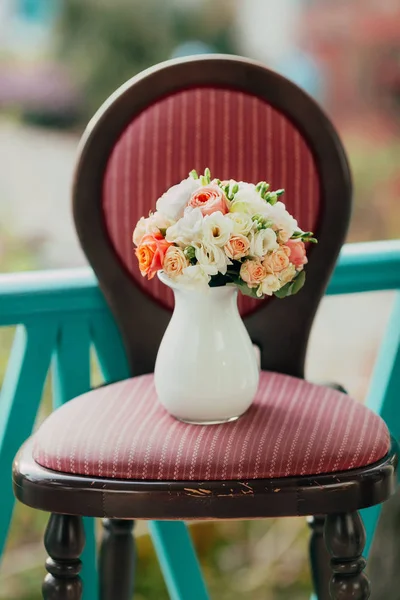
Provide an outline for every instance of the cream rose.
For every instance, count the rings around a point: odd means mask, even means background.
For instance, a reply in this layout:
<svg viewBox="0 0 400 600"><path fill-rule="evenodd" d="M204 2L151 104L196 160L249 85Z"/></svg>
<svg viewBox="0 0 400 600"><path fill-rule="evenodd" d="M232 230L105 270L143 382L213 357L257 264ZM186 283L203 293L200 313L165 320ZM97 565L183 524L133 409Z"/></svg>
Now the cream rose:
<svg viewBox="0 0 400 600"><path fill-rule="evenodd" d="M290 249L285 246L281 246L275 250L270 254L266 255L265 259L263 260L263 264L266 269L267 273L272 273L270 274L278 273L287 268L289 264Z"/></svg>
<svg viewBox="0 0 400 600"><path fill-rule="evenodd" d="M265 268L260 261L256 260L246 260L242 265L240 271L240 276L242 280L246 282L249 288L253 288L258 287L263 280L267 274Z"/></svg>
<svg viewBox="0 0 400 600"><path fill-rule="evenodd" d="M189 262L186 258L182 250L175 246L170 246L165 254L163 265L163 269L165 274L172 278L176 278L182 274L185 268L189 266Z"/></svg>
<svg viewBox="0 0 400 600"><path fill-rule="evenodd" d="M266 202L261 197L254 184L251 184L243 182L239 182L239 189L235 196L230 208L230 212L244 212L248 214L263 213L266 209Z"/></svg>
<svg viewBox="0 0 400 600"><path fill-rule="evenodd" d="M230 212L227 216L233 223L233 233L236 234L247 235L251 230L253 226L253 222L251 216L248 214L237 212Z"/></svg>
<svg viewBox="0 0 400 600"><path fill-rule="evenodd" d="M224 247L225 252L228 257L232 259L237 260L246 256L249 254L250 247L250 243L247 237L243 235L238 234L231 237Z"/></svg>
<svg viewBox="0 0 400 600"><path fill-rule="evenodd" d="M294 265L290 263L287 268L278 273L278 276L282 286L289 282L293 280L296 274L296 269Z"/></svg>
<svg viewBox="0 0 400 600"><path fill-rule="evenodd" d="M277 276L272 274L267 274L263 281L262 282L261 286L260 286L262 294L264 294L270 296L275 292L279 290L282 285Z"/></svg>

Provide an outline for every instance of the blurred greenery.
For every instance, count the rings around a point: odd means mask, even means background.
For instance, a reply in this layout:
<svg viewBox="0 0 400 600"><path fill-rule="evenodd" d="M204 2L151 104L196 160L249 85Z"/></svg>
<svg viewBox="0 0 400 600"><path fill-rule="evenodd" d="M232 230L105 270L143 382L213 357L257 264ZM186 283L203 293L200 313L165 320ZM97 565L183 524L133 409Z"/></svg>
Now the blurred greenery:
<svg viewBox="0 0 400 600"><path fill-rule="evenodd" d="M234 46L231 25L229 3L216 0L209 0L198 6L187 8L183 6L177 7L163 0L120 0L116 3L75 0L67 0L60 22L58 36L58 53L64 64L68 64L83 92L83 110L82 118L86 121L112 92L128 79L143 69L169 58L176 47L186 41L199 40L213 48L214 52L230 53L234 51ZM218 19L215 18L216 4L218 4Z"/></svg>
<svg viewBox="0 0 400 600"><path fill-rule="evenodd" d="M385 144L377 145L357 137L345 138L345 145L349 156L352 172L355 194L354 212L351 223L350 237L351 241L361 241L387 239L395 239L399 237L400 229L400 204L398 200L400 193L400 176L399 172L400 154L400 143L398 139Z"/></svg>

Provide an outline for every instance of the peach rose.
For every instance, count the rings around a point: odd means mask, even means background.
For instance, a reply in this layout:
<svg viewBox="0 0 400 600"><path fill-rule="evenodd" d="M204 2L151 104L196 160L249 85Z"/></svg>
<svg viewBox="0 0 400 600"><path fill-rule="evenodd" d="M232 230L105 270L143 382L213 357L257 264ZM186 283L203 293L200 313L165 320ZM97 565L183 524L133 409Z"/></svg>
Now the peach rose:
<svg viewBox="0 0 400 600"><path fill-rule="evenodd" d="M189 262L186 258L182 250L175 246L170 246L167 250L165 254L163 265L163 269L166 275L172 278L174 278L182 274L184 269L189 266Z"/></svg>
<svg viewBox="0 0 400 600"><path fill-rule="evenodd" d="M237 235L232 235L224 247L225 252L228 257L232 259L237 260L246 256L249 254L250 246L250 242L246 236L239 234L235 234Z"/></svg>
<svg viewBox="0 0 400 600"><path fill-rule="evenodd" d="M266 269L267 273L273 274L278 273L285 269L289 265L289 261L290 249L284 246L280 246L275 250L271 253L267 255L263 261L263 264Z"/></svg>
<svg viewBox="0 0 400 600"><path fill-rule="evenodd" d="M135 252L139 262L139 268L143 277L147 275L149 279L152 279L158 270L162 269L165 253L172 244L166 241L161 234L147 234L142 238L141 243L138 247Z"/></svg>
<svg viewBox="0 0 400 600"><path fill-rule="evenodd" d="M210 184L203 187L193 193L189 199L188 206L195 208L199 206L204 217L218 211L225 215L229 210L227 200L225 195L218 185Z"/></svg>
<svg viewBox="0 0 400 600"><path fill-rule="evenodd" d="M306 256L306 252L305 245L301 240L288 240L285 245L290 251L289 258L290 256L290 262L298 269L304 265L307 264L308 260Z"/></svg>
<svg viewBox="0 0 400 600"><path fill-rule="evenodd" d="M249 288L258 287L263 280L267 274L265 268L260 261L256 260L246 260L242 265L240 271L240 276L247 284Z"/></svg>

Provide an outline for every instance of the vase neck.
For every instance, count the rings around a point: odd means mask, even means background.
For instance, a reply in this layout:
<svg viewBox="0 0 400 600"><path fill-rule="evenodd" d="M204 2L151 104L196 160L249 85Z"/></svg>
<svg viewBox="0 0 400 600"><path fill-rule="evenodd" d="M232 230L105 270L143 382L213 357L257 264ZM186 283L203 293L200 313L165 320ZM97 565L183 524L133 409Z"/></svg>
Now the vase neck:
<svg viewBox="0 0 400 600"><path fill-rule="evenodd" d="M212 310L216 311L217 307L223 310L230 310L232 307L237 310L237 295L238 291L236 286L230 285L216 287L200 288L189 288L169 279L164 275L158 276L162 282L173 290L175 299L175 305L178 306L180 304L192 305L198 311L203 313Z"/></svg>

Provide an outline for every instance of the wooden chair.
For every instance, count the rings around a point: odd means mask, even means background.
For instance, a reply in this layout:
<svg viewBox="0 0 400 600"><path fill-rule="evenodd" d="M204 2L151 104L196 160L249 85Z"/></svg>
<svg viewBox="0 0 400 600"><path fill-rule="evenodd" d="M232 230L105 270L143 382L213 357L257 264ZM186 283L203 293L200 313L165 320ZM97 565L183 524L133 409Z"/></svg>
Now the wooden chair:
<svg viewBox="0 0 400 600"><path fill-rule="evenodd" d="M319 599L364 600L371 594L362 556L366 536L358 510L385 501L394 489L398 450L381 418L337 389L304 382L304 361L311 324L346 234L350 212L351 184L344 150L330 122L311 98L290 82L261 65L242 58L218 55L167 62L148 70L129 81L112 95L91 121L81 143L73 193L73 207L78 236L122 333L132 378L94 390L65 404L51 415L32 438L26 442L15 461L13 477L16 496L23 503L52 513L45 538L48 574L43 587L45 600L81 599L80 556L83 545L82 515L107 518L101 557L101 599L131 599L131 519L167 520L236 519L315 515L311 548L314 585ZM152 375L156 354L173 305L170 293L156 278L149 282L141 279L132 250L131 236L137 219L155 206L156 199L168 187L185 177L192 168L202 171L207 165L217 177L251 181L268 180L273 186L286 188L285 201L304 229L315 231L320 243L310 250L306 286L297 296L260 302L242 296L239 306L252 339L260 349L262 374L255 405L238 422L211 427L185 425L171 418L156 401ZM191 600L207 597L193 562L191 594L181 591L179 570L168 570L171 597ZM183 550L175 546L175 558L164 550L163 561L179 561ZM170 537L155 529L156 542L165 547Z"/></svg>

